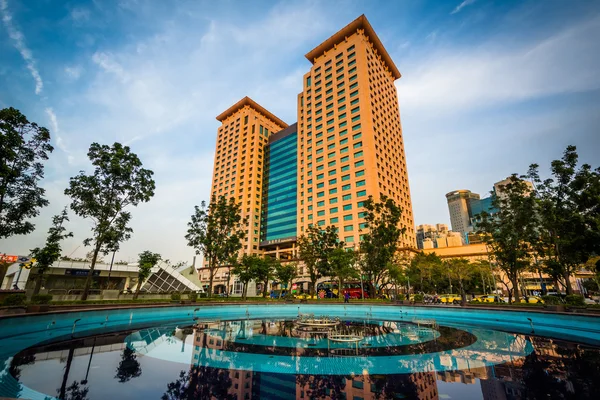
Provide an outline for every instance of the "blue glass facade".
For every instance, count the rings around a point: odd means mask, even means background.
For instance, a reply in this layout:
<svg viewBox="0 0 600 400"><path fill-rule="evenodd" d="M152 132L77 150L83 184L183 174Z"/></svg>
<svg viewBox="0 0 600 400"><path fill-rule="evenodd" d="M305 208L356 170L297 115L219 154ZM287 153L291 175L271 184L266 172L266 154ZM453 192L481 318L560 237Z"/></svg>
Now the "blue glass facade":
<svg viewBox="0 0 600 400"><path fill-rule="evenodd" d="M282 132L281 139L278 134L273 135L273 140L269 145L266 154L267 159L265 175L263 205L261 242L292 238L296 236L297 222L297 136L296 125L294 124Z"/></svg>
<svg viewBox="0 0 600 400"><path fill-rule="evenodd" d="M475 232L477 229L477 225L481 220L481 213L485 211L492 216L498 212L497 208L493 206L492 201L493 203L494 197L490 196L482 199L471 200L470 204L471 208L471 223Z"/></svg>

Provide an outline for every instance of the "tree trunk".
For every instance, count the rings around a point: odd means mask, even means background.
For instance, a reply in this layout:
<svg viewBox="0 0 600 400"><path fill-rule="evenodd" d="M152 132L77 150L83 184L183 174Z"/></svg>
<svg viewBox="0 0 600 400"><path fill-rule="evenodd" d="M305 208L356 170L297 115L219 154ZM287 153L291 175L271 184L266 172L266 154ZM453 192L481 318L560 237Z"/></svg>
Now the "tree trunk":
<svg viewBox="0 0 600 400"><path fill-rule="evenodd" d="M338 278L339 283L338 292L338 297L340 301L344 301L345 299L345 297L343 291L343 282L342 278Z"/></svg>
<svg viewBox="0 0 600 400"><path fill-rule="evenodd" d="M242 296L242 300L245 301L247 297L247 290L248 282L243 282Z"/></svg>
<svg viewBox="0 0 600 400"><path fill-rule="evenodd" d="M42 273L38 273L35 286L33 293L33 295L36 295L40 292L43 279L43 275Z"/></svg>
<svg viewBox="0 0 600 400"><path fill-rule="evenodd" d="M144 280L140 278L142 277L138 277L138 281L136 286L136 290L133 297L133 300L137 300L139 294L143 281Z"/></svg>
<svg viewBox="0 0 600 400"><path fill-rule="evenodd" d="M3 281L6 274L7 270L9 267L9 266L8 262L3 261L1 262L0 263L0 285L1 285Z"/></svg>
<svg viewBox="0 0 600 400"><path fill-rule="evenodd" d="M461 293L461 306L466 306L467 303L466 298L466 293L465 293L462 279L459 279L459 285Z"/></svg>
<svg viewBox="0 0 600 400"><path fill-rule="evenodd" d="M85 284L83 293L81 299L83 301L87 300L89 289L90 289L93 277L93 273L95 268L95 266L99 251L100 251L101 243L96 243L96 247L95 247L92 259L88 276L87 276Z"/></svg>
<svg viewBox="0 0 600 400"><path fill-rule="evenodd" d="M518 282L518 278L516 274L512 277L511 278L511 282L513 287L513 291L514 297L515 302L518 302L520 300ZM510 302L510 297L509 300Z"/></svg>
<svg viewBox="0 0 600 400"><path fill-rule="evenodd" d="M228 272L226 286L226 292L228 298L229 296L231 291L230 290L230 286L231 270L231 266L228 267Z"/></svg>
<svg viewBox="0 0 600 400"><path fill-rule="evenodd" d="M268 280L267 278L264 282L263 293L263 298L267 298L268 281Z"/></svg>
<svg viewBox="0 0 600 400"><path fill-rule="evenodd" d="M316 279L314 280L311 279L310 296L311 300L316 293ZM318 296L317 297L318 299Z"/></svg>
<svg viewBox="0 0 600 400"><path fill-rule="evenodd" d="M210 270L209 271L209 283L207 297L210 298L212 297L213 283L214 274L212 269Z"/></svg>
<svg viewBox="0 0 600 400"><path fill-rule="evenodd" d="M565 267L563 274L565 282L566 294L568 295L572 295L573 293L573 291L570 279L570 274L568 270L568 267Z"/></svg>

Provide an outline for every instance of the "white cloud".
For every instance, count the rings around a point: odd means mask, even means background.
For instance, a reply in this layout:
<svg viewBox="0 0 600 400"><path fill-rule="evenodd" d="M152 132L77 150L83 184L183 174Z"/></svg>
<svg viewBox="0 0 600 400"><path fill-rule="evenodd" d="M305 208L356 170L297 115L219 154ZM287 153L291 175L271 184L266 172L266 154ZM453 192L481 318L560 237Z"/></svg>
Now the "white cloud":
<svg viewBox="0 0 600 400"><path fill-rule="evenodd" d="M462 2L457 6L455 8L450 14L455 14L461 11L463 8L476 2L476 0L465 0Z"/></svg>
<svg viewBox="0 0 600 400"><path fill-rule="evenodd" d="M431 54L404 65L402 78L397 83L401 104L408 109L415 109L443 111L454 111L458 108L467 109L483 107L496 104L523 100L556 94L589 91L600 88L600 75L597 71L599 47L595 38L600 37L600 18L597 17L555 34L540 42L525 44L517 48L512 45L501 47L496 44L487 44L480 47L467 49L451 48Z"/></svg>
<svg viewBox="0 0 600 400"><path fill-rule="evenodd" d="M74 22L77 23L81 23L89 20L90 16L90 10L86 8L75 8L71 10L70 15Z"/></svg>
<svg viewBox="0 0 600 400"><path fill-rule="evenodd" d="M75 65L77 66L68 66L64 68L64 71L68 78L72 80L76 80L79 79L82 73L83 69L80 65Z"/></svg>
<svg viewBox="0 0 600 400"><path fill-rule="evenodd" d="M67 160L69 164L73 164L74 158L71 153L66 146L63 138L60 132L58 124L58 120L54 111L51 107L46 107L45 111L48 116L50 120L51 133L52 137L56 137L56 146L61 150L67 155Z"/></svg>
<svg viewBox="0 0 600 400"><path fill-rule="evenodd" d="M35 93L39 95L43 89L43 81L36 66L36 62L30 49L25 45L25 38L23 34L13 23L13 18L8 9L8 4L7 0L0 0L0 11L2 15L2 19L9 36L13 41L15 47L19 52L24 60L27 68L30 72L35 82Z"/></svg>

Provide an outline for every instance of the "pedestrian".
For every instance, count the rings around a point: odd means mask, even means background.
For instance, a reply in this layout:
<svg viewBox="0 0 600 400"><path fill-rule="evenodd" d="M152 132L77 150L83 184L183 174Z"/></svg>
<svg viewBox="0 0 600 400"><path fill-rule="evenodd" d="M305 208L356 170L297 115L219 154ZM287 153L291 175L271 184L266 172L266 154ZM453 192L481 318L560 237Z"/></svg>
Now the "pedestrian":
<svg viewBox="0 0 600 400"><path fill-rule="evenodd" d="M344 303L349 303L349 299L350 297L349 292L345 292L344 295Z"/></svg>

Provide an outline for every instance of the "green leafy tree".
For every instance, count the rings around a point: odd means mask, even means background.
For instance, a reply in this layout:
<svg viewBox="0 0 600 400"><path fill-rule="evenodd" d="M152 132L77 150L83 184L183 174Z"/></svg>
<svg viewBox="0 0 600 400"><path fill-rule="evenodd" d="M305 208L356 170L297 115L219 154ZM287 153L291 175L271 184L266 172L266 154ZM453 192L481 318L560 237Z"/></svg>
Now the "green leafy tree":
<svg viewBox="0 0 600 400"><path fill-rule="evenodd" d="M591 255L600 254L600 167L594 170L588 163L578 167L578 156L575 146L567 146L562 159L552 161L551 166L552 178L542 180L539 175L537 164L530 165L528 177L535 183L535 193L538 200L538 213L540 222L539 237L537 249L545 265L546 272L565 286L568 295L573 293L570 279L574 272L587 262Z"/></svg>
<svg viewBox="0 0 600 400"><path fill-rule="evenodd" d="M281 284L286 287L287 293L287 297L291 297L291 282L296 278L297 274L297 264L292 262L293 263L285 263L287 264L280 263L276 264L274 274ZM281 291L280 296L281 298Z"/></svg>
<svg viewBox="0 0 600 400"><path fill-rule="evenodd" d="M400 253L393 258L392 262L388 263L387 270L388 277L389 283L393 285L395 293L395 298L399 300L399 287L402 287L406 285L408 281L407 276L408 271L411 261L410 256L406 254Z"/></svg>
<svg viewBox="0 0 600 400"><path fill-rule="evenodd" d="M72 199L71 208L77 215L91 220L93 237L85 240L84 245L93 245L93 256L81 300L86 300L92 282L94 268L100 253L105 254L115 249L118 244L129 239L133 231L128 225L132 215L125 208L132 206L136 206L141 202L148 202L154 194L155 183L152 178L153 172L142 167L142 163L136 154L132 153L129 147L116 142L111 146L92 143L88 152L88 156L94 167L94 173L87 176L83 170L76 176L70 179L69 187L64 192Z"/></svg>
<svg viewBox="0 0 600 400"><path fill-rule="evenodd" d="M273 278L275 272L280 263L280 261L269 256L265 256L261 258L260 257L260 261L257 265L256 276L256 280L263 283L262 294L266 299L269 285L269 281Z"/></svg>
<svg viewBox="0 0 600 400"><path fill-rule="evenodd" d="M331 276L331 268L329 262L329 258L332 252L337 248L342 248L345 243L340 241L336 228L333 226L328 226L323 229L313 226L308 228L307 232L298 239L299 257L304 263L307 269L311 283L310 294L312 297L315 293L316 283L319 278L325 276Z"/></svg>
<svg viewBox="0 0 600 400"><path fill-rule="evenodd" d="M69 221L66 207L60 214L53 217L52 222L52 226L49 228L45 246L42 248L37 247L31 250L31 255L36 261L34 265L37 271L36 282L33 294L34 295L38 294L41 288L43 276L50 266L60 258L61 248L60 242L66 238L73 236L72 232L67 232L67 229L62 225L67 221Z"/></svg>
<svg viewBox="0 0 600 400"><path fill-rule="evenodd" d="M492 203L499 211L492 217L487 212L482 212L482 220L478 227L486 234L484 239L490 248L492 256L498 267L504 272L511 283L511 289L507 286L510 303L513 294L516 301L520 299L518 280L520 273L530 267L532 255L532 245L537 239L537 218L536 201L524 179L514 174L509 178L509 183L502 186L500 195L495 195Z"/></svg>
<svg viewBox="0 0 600 400"><path fill-rule="evenodd" d="M364 209L365 231L360 247L360 251L364 254L362 269L363 273L367 275L368 280L370 283L371 297L375 298L375 288L380 283L387 272L388 265L393 259L398 249L398 244L401 237L406 232L406 227L400 227L400 223L402 214L402 208L395 203L393 199L381 195L380 202L374 201L371 195L363 204Z"/></svg>
<svg viewBox="0 0 600 400"><path fill-rule="evenodd" d="M139 254L138 259L138 279L135 293L133 299L135 300L138 298L139 292L143 283L151 274L151 270L161 259L161 255L157 253L153 253L147 250Z"/></svg>
<svg viewBox="0 0 600 400"><path fill-rule="evenodd" d="M142 370L135 351L128 346L126 346L122 353L120 362L117 368L115 377L120 383L124 383L129 381L134 378L138 377L142 374Z"/></svg>
<svg viewBox="0 0 600 400"><path fill-rule="evenodd" d="M462 305L466 305L466 294L465 287L467 283L471 280L477 271L475 265L471 264L468 259L459 258L455 258L444 261L444 266L446 267L449 276L453 281L458 282L459 288L459 292L461 296L461 301Z"/></svg>
<svg viewBox="0 0 600 400"><path fill-rule="evenodd" d="M243 285L242 296L243 300L246 300L247 296L247 290L249 282L258 278L259 271L264 260L260 257L256 255L243 255L242 259L237 263L236 263L232 269L233 274L235 274Z"/></svg>
<svg viewBox="0 0 600 400"><path fill-rule="evenodd" d="M440 288L445 287L447 279L444 275L442 265L442 260L434 253L425 254L424 252L420 252L411 259L408 271L411 283L417 291L427 293L437 293Z"/></svg>
<svg viewBox="0 0 600 400"><path fill-rule="evenodd" d="M223 196L216 199L214 195L208 205L203 201L200 207L195 206L195 211L189 223L186 238L189 246L195 249L197 255L203 254L206 261L209 274L208 298L212 296L213 279L219 268L229 264L242 248L242 240L246 237L245 225L247 225L247 219L242 219L240 207L233 197L228 200Z"/></svg>
<svg viewBox="0 0 600 400"><path fill-rule="evenodd" d="M50 131L30 121L17 110L11 107L0 110L0 240L11 236L31 233L36 226L29 220L38 215L41 208L48 205L48 201L45 197L45 190L37 185L44 176L44 168L43 161L47 160L53 148L50 144ZM0 283L4 277L9 263L1 262L0 267Z"/></svg>
<svg viewBox="0 0 600 400"><path fill-rule="evenodd" d="M340 247L334 248L329 256L328 262L329 266L330 276L338 278L339 296L340 300L343 299L343 288L344 281L353 278L359 278L359 273L356 267L356 261L357 253L352 249L348 249L346 250Z"/></svg>

